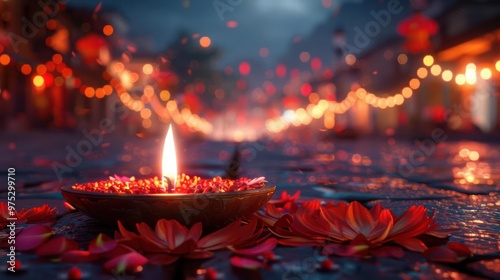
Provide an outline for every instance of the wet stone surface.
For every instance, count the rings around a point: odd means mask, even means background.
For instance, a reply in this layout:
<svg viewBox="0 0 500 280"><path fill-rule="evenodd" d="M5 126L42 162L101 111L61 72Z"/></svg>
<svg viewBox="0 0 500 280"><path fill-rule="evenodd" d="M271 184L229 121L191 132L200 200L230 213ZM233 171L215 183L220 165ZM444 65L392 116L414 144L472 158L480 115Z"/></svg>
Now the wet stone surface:
<svg viewBox="0 0 500 280"><path fill-rule="evenodd" d="M316 268L324 258L315 248L300 248L278 247L274 252L281 259L266 269L251 271L232 268L228 261L231 252L217 252L214 258L203 261L181 261L164 267L147 264L141 273L132 275L110 275L102 271L102 263L90 263L78 265L84 273L84 279L172 279L176 278L199 279L196 273L198 268L214 267L223 279L465 279L500 278L500 183L500 144L490 143L445 141L426 154L413 141L392 139L364 140L335 140L328 142L279 143L271 141L262 141L254 143L217 143L206 141L178 139L178 153L179 171L204 177L223 176L230 174L248 177L265 176L270 183L278 187L277 193L301 191L301 199L318 199L322 201L359 201L370 207L378 203L400 215L412 205L423 205L435 214L435 218L444 226L461 228L449 239L467 244L475 256L461 264L451 265L429 262L419 254L406 251L403 259L381 258L362 259L331 257L336 269L322 273ZM107 136L103 144L95 149L68 173L62 174L59 179L51 166L54 161L66 163L66 145L75 146L82 136L78 134L47 134L35 133L6 135L0 139L0 180L6 181L7 168L16 167L18 207L32 207L46 203L58 209L58 220L53 228L56 234L65 235L84 246L101 231L112 236L115 229L101 224L82 213L65 211L59 188L66 184L104 179L115 174L140 177L151 177L159 174L163 137L149 138ZM24 273L16 275L15 279L32 279L42 274L51 279L64 279L67 271L74 264L63 264L40 260L34 254L26 253L18 256L27 267ZM6 185L2 184L0 191L6 196Z"/></svg>

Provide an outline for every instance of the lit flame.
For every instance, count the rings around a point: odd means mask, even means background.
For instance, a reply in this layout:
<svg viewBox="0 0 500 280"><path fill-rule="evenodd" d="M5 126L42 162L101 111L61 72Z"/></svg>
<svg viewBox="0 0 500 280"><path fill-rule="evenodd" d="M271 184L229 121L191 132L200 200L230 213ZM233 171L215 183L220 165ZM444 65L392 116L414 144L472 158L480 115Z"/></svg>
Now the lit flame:
<svg viewBox="0 0 500 280"><path fill-rule="evenodd" d="M162 186L164 189L168 187L169 188L173 188L175 185L177 177L177 164L173 132L171 125L170 125L165 139L163 151L162 164ZM172 186L167 186L166 178L170 179Z"/></svg>

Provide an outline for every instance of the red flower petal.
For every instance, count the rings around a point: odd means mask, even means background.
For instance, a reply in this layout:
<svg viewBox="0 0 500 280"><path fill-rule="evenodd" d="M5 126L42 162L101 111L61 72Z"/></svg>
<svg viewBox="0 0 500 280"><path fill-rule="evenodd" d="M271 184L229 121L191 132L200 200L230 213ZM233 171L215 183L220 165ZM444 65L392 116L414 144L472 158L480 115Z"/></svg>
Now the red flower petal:
<svg viewBox="0 0 500 280"><path fill-rule="evenodd" d="M383 257L402 258L404 255L404 251L401 247L393 246L384 246L379 248L371 250L371 254L376 257Z"/></svg>
<svg viewBox="0 0 500 280"><path fill-rule="evenodd" d="M411 251L420 252L424 252L427 248L427 246L420 240L416 238L406 238L402 239L397 239L393 241L395 242L402 246Z"/></svg>
<svg viewBox="0 0 500 280"><path fill-rule="evenodd" d="M450 242L445 246L447 247L456 253L459 258L462 257L464 257L463 258L472 256L472 252L471 251L466 245L456 242Z"/></svg>
<svg viewBox="0 0 500 280"><path fill-rule="evenodd" d="M367 245L345 245L335 244L331 244L326 246L325 246L321 252L325 255L333 255L349 257L354 256L366 256L368 253L369 246Z"/></svg>
<svg viewBox="0 0 500 280"><path fill-rule="evenodd" d="M459 262L457 255L454 251L449 248L441 246L437 246L429 248L423 254L426 258L427 259L431 261L444 262L451 263L455 263Z"/></svg>
<svg viewBox="0 0 500 280"><path fill-rule="evenodd" d="M230 246L229 247L230 250L236 254L246 256L259 256L271 251L277 246L278 242L276 238L270 238L255 246L250 248L240 249L235 249L234 247Z"/></svg>
<svg viewBox="0 0 500 280"><path fill-rule="evenodd" d="M240 229L241 229L241 220L237 218L237 220L222 228L214 232L207 235L199 240L198 244L199 248L207 250L215 250L224 248L229 245L233 243L241 237L239 235L243 233Z"/></svg>
<svg viewBox="0 0 500 280"><path fill-rule="evenodd" d="M118 244L114 249L105 253L104 256L107 259L111 259L115 257L136 251L134 249L128 246L122 244Z"/></svg>
<svg viewBox="0 0 500 280"><path fill-rule="evenodd" d="M89 243L88 250L91 254L99 254L108 252L112 250L117 246L117 242L109 237L105 235L101 233Z"/></svg>
<svg viewBox="0 0 500 280"><path fill-rule="evenodd" d="M140 254L136 252L132 252L121 256L116 257L108 261L104 265L104 269L108 271L118 273L131 272L135 272L139 270L142 266L148 262L146 258Z"/></svg>
<svg viewBox="0 0 500 280"><path fill-rule="evenodd" d="M151 254L153 255L148 255L148 259L150 263L154 264L163 265L168 265L174 263L181 257L172 255L164 254Z"/></svg>
<svg viewBox="0 0 500 280"><path fill-rule="evenodd" d="M21 232L16 238L16 249L20 251L26 251L31 250L36 248L42 244L50 238L53 234L51 228L47 226L43 225L35 225L21 231Z"/></svg>
<svg viewBox="0 0 500 280"><path fill-rule="evenodd" d="M347 224L357 233L361 233L366 236L369 236L369 233L372 231L376 224L370 212L362 205L358 202L354 201L350 203L348 209L346 219Z"/></svg>
<svg viewBox="0 0 500 280"><path fill-rule="evenodd" d="M214 253L209 251L200 251L202 252L197 252L191 253L184 255L184 258L189 259L205 259L213 257Z"/></svg>
<svg viewBox="0 0 500 280"><path fill-rule="evenodd" d="M79 250L69 250L71 251L67 251L61 256L60 260L61 262L76 263L81 263L90 262L95 260L99 257L92 255L89 251Z"/></svg>
<svg viewBox="0 0 500 280"><path fill-rule="evenodd" d="M55 217L56 211L55 207L51 209L49 205L45 204L39 207L35 207L28 209L23 209L19 212L18 217L19 215L18 219L25 220L29 223L44 222L53 220Z"/></svg>
<svg viewBox="0 0 500 280"><path fill-rule="evenodd" d="M46 243L37 248L36 253L37 255L42 256L58 256L69 250L77 250L79 246L78 243L63 236L61 236L50 240Z"/></svg>
<svg viewBox="0 0 500 280"><path fill-rule="evenodd" d="M233 266L246 269L257 269L262 267L263 265L261 262L251 259L241 257L237 256L234 256L230 258L230 261Z"/></svg>

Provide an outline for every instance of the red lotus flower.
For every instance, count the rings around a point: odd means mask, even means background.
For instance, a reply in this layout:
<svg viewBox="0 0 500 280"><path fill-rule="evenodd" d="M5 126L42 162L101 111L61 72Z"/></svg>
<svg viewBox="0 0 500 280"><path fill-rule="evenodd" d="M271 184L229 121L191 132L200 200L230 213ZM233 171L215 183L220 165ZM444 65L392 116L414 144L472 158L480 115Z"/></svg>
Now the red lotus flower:
<svg viewBox="0 0 500 280"><path fill-rule="evenodd" d="M268 203L273 204L277 206L283 206L287 203L290 202L294 202L298 199L300 195L300 191L296 191L294 195L293 196L288 194L286 191L283 191L278 199L273 199L268 202Z"/></svg>
<svg viewBox="0 0 500 280"><path fill-rule="evenodd" d="M425 234L441 238L447 237L452 230L444 230L439 228L439 224L431 217L427 216L427 209L422 206L411 206L402 216L397 216L387 209L378 204L370 210L357 202L351 202L348 206L345 202L336 205L332 203L322 206L316 199L302 204L293 215L284 215L275 222L271 230L276 235L282 238L280 244L292 246L315 245L326 245L323 253L330 254L363 256L369 254L377 255L402 256L402 251L396 247L389 247L379 250L383 246L390 242L395 243L409 250L422 252L428 248L418 237Z"/></svg>
<svg viewBox="0 0 500 280"><path fill-rule="evenodd" d="M144 223L140 223L136 225L138 234L125 229L122 224L118 222L119 231L115 233L115 239L120 243L128 246L146 254L153 263L169 264L174 262L180 258L196 259L212 257L213 251L223 249L230 245L237 247L247 247L261 242L265 238L259 238L264 228L259 224L257 219L250 220L247 224L242 224L241 220L237 220L223 228L217 231L202 237L202 223L197 223L189 229L174 220L168 220L162 219L158 221L154 230Z"/></svg>
<svg viewBox="0 0 500 280"><path fill-rule="evenodd" d="M55 220L56 209L54 208L50 209L49 205L45 204L39 207L35 207L28 209L23 209L19 212L15 211L9 211L7 203L0 202L0 229L3 229L8 223L8 218L17 218L16 224L31 223L36 223L51 222Z"/></svg>

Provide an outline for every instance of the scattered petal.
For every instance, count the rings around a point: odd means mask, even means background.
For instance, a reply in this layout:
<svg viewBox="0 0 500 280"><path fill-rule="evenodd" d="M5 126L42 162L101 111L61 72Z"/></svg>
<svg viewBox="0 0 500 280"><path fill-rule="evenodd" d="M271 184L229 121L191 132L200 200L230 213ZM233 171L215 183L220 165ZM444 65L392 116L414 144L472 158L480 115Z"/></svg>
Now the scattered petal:
<svg viewBox="0 0 500 280"><path fill-rule="evenodd" d="M78 243L63 236L59 236L61 237L57 237L50 240L44 244L37 248L36 253L37 255L42 256L59 256L63 254L64 252L72 250L77 250L79 246Z"/></svg>
<svg viewBox="0 0 500 280"><path fill-rule="evenodd" d="M108 252L112 250L117 246L117 242L109 237L105 235L101 232L98 236L89 243L88 251L92 254L100 254Z"/></svg>
<svg viewBox="0 0 500 280"><path fill-rule="evenodd" d="M262 255L271 251L277 246L278 242L279 241L275 238L270 238L255 246L250 248L240 249L235 249L234 247L230 246L228 247L233 253L244 256L257 256Z"/></svg>
<svg viewBox="0 0 500 280"><path fill-rule="evenodd" d="M19 235L16 238L16 249L20 251L26 251L34 249L41 245L49 239L53 234L53 233L50 227L43 225L35 225L21 231Z"/></svg>
<svg viewBox="0 0 500 280"><path fill-rule="evenodd" d="M142 265L146 264L149 261L144 256L136 252L132 252L121 256L116 257L108 261L104 265L104 269L107 271L116 273L135 272L142 270Z"/></svg>
<svg viewBox="0 0 500 280"><path fill-rule="evenodd" d="M234 256L230 258L230 261L233 266L246 269L256 269L261 268L263 264L260 262L255 260L237 256Z"/></svg>

